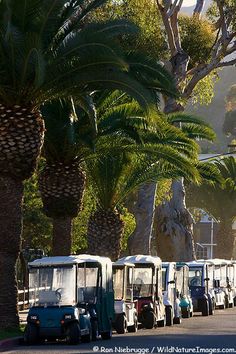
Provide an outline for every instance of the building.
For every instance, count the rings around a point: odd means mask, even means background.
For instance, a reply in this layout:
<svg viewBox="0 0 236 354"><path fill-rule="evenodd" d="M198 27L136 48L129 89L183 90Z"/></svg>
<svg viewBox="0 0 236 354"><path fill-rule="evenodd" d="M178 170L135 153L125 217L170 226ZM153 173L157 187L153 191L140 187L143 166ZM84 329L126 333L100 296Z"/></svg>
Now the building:
<svg viewBox="0 0 236 354"><path fill-rule="evenodd" d="M199 221L194 224L193 229L194 239L195 243L195 247L197 258L197 259L201 259L214 258L214 248L216 245L215 240L215 236L219 226L218 227L218 222L204 211L200 210L201 217Z"/></svg>

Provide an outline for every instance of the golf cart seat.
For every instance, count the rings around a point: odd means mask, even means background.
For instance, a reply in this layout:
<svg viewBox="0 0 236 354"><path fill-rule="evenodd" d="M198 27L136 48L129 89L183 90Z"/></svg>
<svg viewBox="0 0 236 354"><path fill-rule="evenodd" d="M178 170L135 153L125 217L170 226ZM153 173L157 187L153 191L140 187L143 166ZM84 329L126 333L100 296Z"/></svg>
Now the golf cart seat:
<svg viewBox="0 0 236 354"><path fill-rule="evenodd" d="M52 304L59 303L60 298L57 295L55 291L49 290L44 290L46 291L41 291L39 294L39 304L50 303Z"/></svg>

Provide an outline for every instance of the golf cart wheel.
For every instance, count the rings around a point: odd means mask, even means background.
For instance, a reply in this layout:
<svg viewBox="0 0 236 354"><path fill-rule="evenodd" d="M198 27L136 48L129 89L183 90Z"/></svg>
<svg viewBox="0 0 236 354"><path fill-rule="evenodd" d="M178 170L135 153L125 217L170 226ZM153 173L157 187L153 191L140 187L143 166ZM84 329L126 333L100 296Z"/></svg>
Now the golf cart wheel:
<svg viewBox="0 0 236 354"><path fill-rule="evenodd" d="M146 329L152 329L154 327L155 323L155 316L153 311L148 311L142 316L144 317L143 320L143 324Z"/></svg>
<svg viewBox="0 0 236 354"><path fill-rule="evenodd" d="M209 315L214 315L215 307L215 303L214 299L211 299L209 302Z"/></svg>
<svg viewBox="0 0 236 354"><path fill-rule="evenodd" d="M181 309L182 318L190 318L190 309L186 307L185 307Z"/></svg>
<svg viewBox="0 0 236 354"><path fill-rule="evenodd" d="M115 323L115 327L116 331L118 334L122 334L126 333L127 329L127 320L125 314L121 314L119 315L118 315Z"/></svg>
<svg viewBox="0 0 236 354"><path fill-rule="evenodd" d="M225 297L225 308L229 308L229 298L227 294Z"/></svg>
<svg viewBox="0 0 236 354"><path fill-rule="evenodd" d="M234 306L236 306L236 297L234 297Z"/></svg>
<svg viewBox="0 0 236 354"><path fill-rule="evenodd" d="M112 330L104 332L101 333L101 337L103 340L107 340L112 338Z"/></svg>
<svg viewBox="0 0 236 354"><path fill-rule="evenodd" d="M174 317L173 322L175 324L181 324L182 320L181 317Z"/></svg>
<svg viewBox="0 0 236 354"><path fill-rule="evenodd" d="M224 309L226 308L225 299L222 305L219 305L219 309L225 310Z"/></svg>
<svg viewBox="0 0 236 354"><path fill-rule="evenodd" d="M81 337L81 341L84 343L90 343L92 340L92 331L90 328L89 333L89 334L82 336Z"/></svg>
<svg viewBox="0 0 236 354"><path fill-rule="evenodd" d="M172 326L173 324L173 312L172 307L168 306L165 308L166 318L166 326Z"/></svg>
<svg viewBox="0 0 236 354"><path fill-rule="evenodd" d="M162 320L158 321L157 322L157 326L160 327L164 327L165 325L165 319Z"/></svg>
<svg viewBox="0 0 236 354"><path fill-rule="evenodd" d="M203 301L202 308L202 316L208 316L209 314L209 304L208 300L204 300L206 301Z"/></svg>
<svg viewBox="0 0 236 354"><path fill-rule="evenodd" d="M96 321L92 321L91 323L92 339L94 341L96 341L98 339L99 335L98 326L98 322Z"/></svg>
<svg viewBox="0 0 236 354"><path fill-rule="evenodd" d="M80 328L78 323L77 322L74 322L70 323L67 329L67 337L69 344L78 344L80 341Z"/></svg>
<svg viewBox="0 0 236 354"><path fill-rule="evenodd" d="M128 326L127 328L128 332L132 333L137 332L138 328L138 320L137 315L134 315L134 324L132 326Z"/></svg>
<svg viewBox="0 0 236 354"><path fill-rule="evenodd" d="M39 336L38 329L35 324L29 323L26 326L24 333L24 343L30 345L37 344L39 341Z"/></svg>

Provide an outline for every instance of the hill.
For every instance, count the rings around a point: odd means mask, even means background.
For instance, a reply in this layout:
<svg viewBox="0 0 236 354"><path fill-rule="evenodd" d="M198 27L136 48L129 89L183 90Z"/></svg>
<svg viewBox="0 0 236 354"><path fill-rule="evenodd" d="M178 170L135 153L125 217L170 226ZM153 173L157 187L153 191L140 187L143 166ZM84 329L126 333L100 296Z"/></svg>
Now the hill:
<svg viewBox="0 0 236 354"><path fill-rule="evenodd" d="M188 105L186 111L195 113L199 115L207 121L214 129L217 135L217 140L213 145L209 143L205 143L203 146L203 152L215 152L219 153L227 151L227 146L231 140L231 138L227 138L223 133L222 128L224 120L225 112L225 97L229 88L232 84L236 84L236 67L227 67L220 71L219 75L220 79L216 84L214 89L215 95L212 101L208 106L204 106L196 105L197 106Z"/></svg>

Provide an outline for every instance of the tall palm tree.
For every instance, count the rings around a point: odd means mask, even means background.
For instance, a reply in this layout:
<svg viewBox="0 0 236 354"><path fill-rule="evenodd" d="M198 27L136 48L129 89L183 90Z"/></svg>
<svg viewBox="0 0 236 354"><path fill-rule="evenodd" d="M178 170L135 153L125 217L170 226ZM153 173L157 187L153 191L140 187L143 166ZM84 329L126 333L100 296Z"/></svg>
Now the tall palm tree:
<svg viewBox="0 0 236 354"><path fill-rule="evenodd" d="M205 182L199 186L191 185L187 186L187 202L189 207L198 207L206 210L209 214L214 216L219 222L219 228L216 237L216 241L217 245L215 255L220 258L231 259L233 255L235 234L233 234L232 225L236 217L236 211L235 207L236 203L236 159L231 156L229 157L224 157L221 159L213 162L213 163L219 171L221 177L221 181L217 183L211 184Z"/></svg>
<svg viewBox="0 0 236 354"><path fill-rule="evenodd" d="M123 104L129 98L120 92L115 92L100 100L100 110L99 108L97 114L91 103L91 112L90 116L78 107L74 108L73 100L67 101L58 100L45 104L42 108L42 114L45 120L46 130L43 152L45 160L44 166L39 173L39 188L43 203L43 209L46 215L52 218L53 224L52 251L52 255L68 255L71 253L72 219L77 216L82 206L82 202L85 186L86 175L83 166L84 159L89 157L94 152L96 141L99 136L114 134L121 134L130 136L138 142L139 136L137 132L138 127L148 123L148 118L142 113L143 117L139 117L141 110L138 104L133 101L129 103ZM106 105L114 114L105 114L100 120L101 111L104 111ZM115 110L111 108L115 101ZM102 147L100 145L100 150L107 149Z"/></svg>
<svg viewBox="0 0 236 354"><path fill-rule="evenodd" d="M53 225L52 250L52 255L69 255L71 251L72 219L76 217L81 209L86 177L81 165L83 159L83 155L91 153L88 145L95 135L95 128L89 124L89 119L87 115L81 113L79 121L73 106L73 101L63 101L54 101L42 107L42 114L45 121L46 131L43 152L45 163L39 174L39 188L43 203L43 209L46 215L52 218Z"/></svg>
<svg viewBox="0 0 236 354"><path fill-rule="evenodd" d="M73 106L73 101L56 101L45 104L42 108L42 112L46 125L46 137L43 151L46 159L46 164L39 176L39 186L46 215L53 218L52 255L58 255L71 254L72 219L76 216L81 208L83 194L85 186L85 172L82 166L84 157L90 155L98 136L114 134L123 134L130 136L140 143L137 129L141 126L148 125L150 120L160 120L160 114L156 110L150 117L150 113L145 113L145 105L143 108L130 97L118 90L111 93L107 91L102 94L96 94L94 98L96 105L95 109L92 97L87 95L83 98L89 104L84 108L80 99L76 101L77 105ZM139 79L144 86L151 88L159 83L159 90L164 93L174 94L174 89L170 76L164 71L160 65L138 54L134 62L134 55L129 55L131 71L130 75L136 79L136 74L140 71ZM78 104L83 107L86 112L79 108Z"/></svg>
<svg viewBox="0 0 236 354"><path fill-rule="evenodd" d="M101 0L82 1L70 0L40 0L1 0L0 5L0 44L1 48L0 63L0 181L0 207L1 223L0 256L1 271L0 278L0 286L2 290L0 296L0 328L17 326L19 322L17 307L17 286L15 274L15 267L21 243L23 180L29 177L34 171L43 141L44 133L44 125L39 108L45 102L58 97L62 98L74 95L88 112L90 107L85 94L101 88L122 88L132 94L148 109L149 103L153 101L153 97L143 85L137 82L134 75L129 74L131 66L114 38L113 34L133 32L135 28L126 22L101 24L88 26L84 25L86 17L93 9L105 2Z"/></svg>
<svg viewBox="0 0 236 354"><path fill-rule="evenodd" d="M161 131L147 131L139 132L140 137L143 142L141 146L128 141L123 141L123 145L127 146L126 151L121 151L117 148L120 144L116 137L105 137L103 138L110 148L114 147L115 153L109 153L93 159L89 159L86 163L88 176L93 188L94 193L97 203L97 209L90 217L88 227L88 252L108 256L114 260L118 258L120 253L120 247L124 224L120 217L119 206L129 193L145 182L152 182L161 178L166 178L184 176L191 179L197 180L198 174L192 164L191 155L191 150L193 157L195 147L193 141L185 139L184 135L180 130L174 129L174 135L171 127L167 127L165 133L164 126ZM179 137L179 148L176 143Z"/></svg>
<svg viewBox="0 0 236 354"><path fill-rule="evenodd" d="M173 205L171 201L165 201L160 207L156 208L155 215L156 224L157 226L155 230L158 247L158 252L163 259L169 259L172 253L167 251L171 248L173 249L173 260L181 256L179 255L174 256L174 247L177 253L181 248L175 247L175 244L180 244L185 241L185 254L180 255L192 259L194 256L194 246L191 232L185 233L183 231L182 223L185 220L178 221L178 214L175 213L175 209L182 207L179 205ZM129 246L129 251L134 254L140 253L142 243L147 246L145 250L146 253L150 252L149 244L150 246L150 239L152 235L151 230L152 230L151 221L153 224L154 218L151 216L154 215L153 202L153 187L156 188L156 184L152 184L150 187L150 193L148 194L149 189L144 187L137 193L145 193L147 199L151 203L149 208L142 204L137 204L132 207L136 218L136 224L140 226L135 229L128 242ZM181 129L187 139L202 139L213 140L215 136L213 131L203 120L196 116L179 112L180 113L171 114L167 115L167 122L174 126L181 123ZM181 197L183 190L179 188L179 184L174 181L172 183L172 191L175 196L180 193L179 198L172 198L174 203L182 202L183 198ZM170 233L169 232L173 225L169 221L174 219L176 223L175 227L176 233L173 237L169 237ZM143 218L148 216L150 220L149 226L146 222L143 222ZM170 247L166 247L164 246L168 239ZM177 147L179 145L178 138L175 143ZM173 217L172 219L167 216L171 213ZM182 205L183 210L185 210L185 205ZM186 219L190 216L186 213Z"/></svg>

